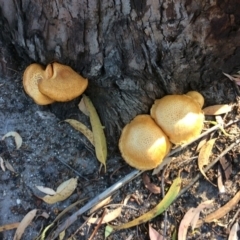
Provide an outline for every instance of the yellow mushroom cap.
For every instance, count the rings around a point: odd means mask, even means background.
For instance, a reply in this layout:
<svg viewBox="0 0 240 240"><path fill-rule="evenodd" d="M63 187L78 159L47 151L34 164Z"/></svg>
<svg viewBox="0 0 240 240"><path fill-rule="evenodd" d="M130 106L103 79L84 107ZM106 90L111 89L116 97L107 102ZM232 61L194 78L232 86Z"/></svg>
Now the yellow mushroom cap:
<svg viewBox="0 0 240 240"><path fill-rule="evenodd" d="M204 98L199 92L195 91L190 91L187 93L185 94L191 97L196 101L199 103L201 109L203 107L204 103Z"/></svg>
<svg viewBox="0 0 240 240"><path fill-rule="evenodd" d="M119 142L119 148L123 158L129 165L135 168L142 170L149 170L157 167L168 153L171 147L171 143L169 141L167 137L154 121L149 115L138 115L128 124L123 128L121 136Z"/></svg>
<svg viewBox="0 0 240 240"><path fill-rule="evenodd" d="M171 142L177 145L181 145L185 143L189 142L199 135L201 132L203 127L204 115L199 105L196 101L193 101L192 97L185 95L168 95L160 99L156 100L151 109L151 115L152 117L164 132L169 138Z"/></svg>
<svg viewBox="0 0 240 240"><path fill-rule="evenodd" d="M77 97L83 93L87 87L88 83L88 79L86 79L81 76L70 67L65 65L60 64L55 62L56 63L49 64L46 68L44 75L45 77L39 81L39 89L42 93L50 98L55 100L61 102L69 101Z"/></svg>
<svg viewBox="0 0 240 240"><path fill-rule="evenodd" d="M23 84L25 92L38 104L41 105L45 105L50 104L54 102L54 100L45 95L40 92L38 87L39 81L43 79L44 71L44 70L43 66L39 64L33 63L26 68L23 75Z"/></svg>

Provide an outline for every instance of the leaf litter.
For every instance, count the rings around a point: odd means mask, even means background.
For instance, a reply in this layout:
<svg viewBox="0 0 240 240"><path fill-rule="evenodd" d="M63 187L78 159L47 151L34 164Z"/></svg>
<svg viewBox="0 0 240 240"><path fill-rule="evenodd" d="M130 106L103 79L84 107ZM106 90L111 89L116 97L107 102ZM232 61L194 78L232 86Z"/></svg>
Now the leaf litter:
<svg viewBox="0 0 240 240"><path fill-rule="evenodd" d="M56 192L54 191L55 190L51 191L53 194L51 195L47 195L42 198L41 199L47 203L49 204L53 204L60 201L63 201L69 197L73 192L76 188L77 184L77 178L72 178L68 180L59 185L59 186L56 191ZM40 187L40 189L44 190L44 187ZM47 190L50 191L49 189ZM39 190L39 187L38 188Z"/></svg>

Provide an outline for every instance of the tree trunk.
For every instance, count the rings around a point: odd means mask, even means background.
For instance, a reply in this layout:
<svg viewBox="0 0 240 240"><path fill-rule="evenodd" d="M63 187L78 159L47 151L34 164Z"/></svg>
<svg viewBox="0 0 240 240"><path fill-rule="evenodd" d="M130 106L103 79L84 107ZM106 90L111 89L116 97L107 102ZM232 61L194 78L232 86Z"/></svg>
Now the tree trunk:
<svg viewBox="0 0 240 240"><path fill-rule="evenodd" d="M204 94L207 103L222 102L227 99L233 99L234 95L231 89L231 83L224 78L222 72L230 73L240 65L240 0L218 0L214 1L200 0L161 0L157 1L151 0L105 0L101 1L89 0L69 0L65 1L27 0L20 1L14 0L0 0L1 11L0 16L1 29L0 36L0 72L4 75L12 74L12 69L22 72L29 63L36 62L44 64L54 61L69 65L83 76L89 79L89 85L87 93L94 103L106 128L108 135L116 139L123 125L139 113L147 113L154 100L166 94L183 93L191 89L198 90ZM52 110L62 118L69 114L68 110L71 103L65 104L66 113L63 105L55 104L51 106Z"/></svg>

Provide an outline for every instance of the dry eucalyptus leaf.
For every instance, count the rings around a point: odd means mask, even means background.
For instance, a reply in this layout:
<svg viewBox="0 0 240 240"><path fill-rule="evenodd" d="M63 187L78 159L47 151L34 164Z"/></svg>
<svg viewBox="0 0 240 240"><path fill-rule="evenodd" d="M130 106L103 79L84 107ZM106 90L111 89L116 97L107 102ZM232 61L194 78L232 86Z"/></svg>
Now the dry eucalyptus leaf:
<svg viewBox="0 0 240 240"><path fill-rule="evenodd" d="M240 198L240 192L239 190L236 194L230 201L220 208L206 216L203 221L201 220L198 221L197 226L198 227L200 226L205 222L209 223L217 220L227 215L233 208L239 204Z"/></svg>
<svg viewBox="0 0 240 240"><path fill-rule="evenodd" d="M87 109L89 113L90 120L93 134L95 147L95 151L97 159L103 164L105 168L105 172L106 172L106 168L107 150L107 145L105 135L103 129L103 127L100 121L99 117L95 108L90 99L85 95L83 95L83 99Z"/></svg>
<svg viewBox="0 0 240 240"><path fill-rule="evenodd" d="M74 128L78 131L82 133L91 143L94 147L94 142L93 135L92 131L86 126L82 123L76 120L72 119L67 119L63 121L67 122Z"/></svg>
<svg viewBox="0 0 240 240"><path fill-rule="evenodd" d="M164 237L159 233L149 224L149 236L150 240L164 240Z"/></svg>
<svg viewBox="0 0 240 240"><path fill-rule="evenodd" d="M210 158L210 154L211 156L212 149L216 140L216 138L212 139L205 143L202 147L199 153L198 160L198 165L199 169L202 174L208 181L214 185L207 177L203 170L203 167L206 165L208 165Z"/></svg>
<svg viewBox="0 0 240 240"><path fill-rule="evenodd" d="M6 168L12 172L16 173L16 172L12 166L9 162L10 161L5 161L5 164Z"/></svg>
<svg viewBox="0 0 240 240"><path fill-rule="evenodd" d="M122 208L123 207L119 207L115 209L105 214L105 215L102 220L102 217L91 217L87 220L89 223L96 224L100 224L101 221L101 224L107 223L114 220L115 219L120 216Z"/></svg>
<svg viewBox="0 0 240 240"><path fill-rule="evenodd" d="M231 111L232 109L232 105L227 104L223 104L221 105L215 105L204 108L203 111L205 115L219 115L227 113Z"/></svg>
<svg viewBox="0 0 240 240"><path fill-rule="evenodd" d="M227 180L229 179L231 174L232 174L232 163L225 158L227 157L222 157L220 160L221 165L225 175L226 180Z"/></svg>
<svg viewBox="0 0 240 240"><path fill-rule="evenodd" d="M209 137L205 136L199 141L196 151L197 152L199 152L203 145L207 142L207 138Z"/></svg>
<svg viewBox="0 0 240 240"><path fill-rule="evenodd" d="M237 221L232 227L230 231L230 233L228 239L229 240L238 240L239 238L238 237L239 225Z"/></svg>
<svg viewBox="0 0 240 240"><path fill-rule="evenodd" d="M38 209L35 209L27 213L20 223L16 231L14 236L14 240L20 240L25 230L32 221L35 216L36 216L37 210Z"/></svg>
<svg viewBox="0 0 240 240"><path fill-rule="evenodd" d="M19 149L21 147L22 143L22 139L20 135L16 132L14 131L10 131L12 132L9 132L2 137L2 141L3 140L7 137L10 137L11 136L15 138L16 148Z"/></svg>
<svg viewBox="0 0 240 240"><path fill-rule="evenodd" d="M57 192L53 190L53 189L41 186L36 186L37 189L42 192L46 194L53 195L57 194L55 193Z"/></svg>
<svg viewBox="0 0 240 240"><path fill-rule="evenodd" d="M5 171L4 161L2 157L0 157L0 165L2 170Z"/></svg>
<svg viewBox="0 0 240 240"><path fill-rule="evenodd" d="M98 209L99 209L108 204L112 201L112 196L110 196L108 197L100 202L101 203L96 204L89 212L89 214L91 214L97 210Z"/></svg>
<svg viewBox="0 0 240 240"><path fill-rule="evenodd" d="M178 239L184 240L186 239L188 227L192 226L192 229L194 229L196 225L199 218L200 212L204 209L213 207L213 201L211 200L209 200L199 204L197 208L190 208L186 213L181 221L179 228L178 235Z"/></svg>
<svg viewBox="0 0 240 240"><path fill-rule="evenodd" d="M12 223L0 226L0 232L2 232L8 230L16 229L19 225L21 223L17 222L16 223Z"/></svg>
<svg viewBox="0 0 240 240"><path fill-rule="evenodd" d="M60 201L63 201L69 197L73 192L76 188L77 184L77 178L72 178L62 183L58 188L55 195L51 196L50 195L46 195L46 196L42 198L42 200L49 204L53 204Z"/></svg>
<svg viewBox="0 0 240 240"><path fill-rule="evenodd" d="M89 116L89 113L84 102L83 98L82 98L78 105L79 110L87 116Z"/></svg>
<svg viewBox="0 0 240 240"><path fill-rule="evenodd" d="M232 76L228 74L223 72L224 75L228 77L231 81L233 81L238 85L240 85L240 75L234 75Z"/></svg>
<svg viewBox="0 0 240 240"><path fill-rule="evenodd" d="M155 194L159 194L161 192L160 187L156 185L153 183L151 183L150 179L146 172L145 171L142 175L142 179L145 186L149 191Z"/></svg>
<svg viewBox="0 0 240 240"><path fill-rule="evenodd" d="M63 231L59 234L59 240L63 240L65 236L65 230Z"/></svg>

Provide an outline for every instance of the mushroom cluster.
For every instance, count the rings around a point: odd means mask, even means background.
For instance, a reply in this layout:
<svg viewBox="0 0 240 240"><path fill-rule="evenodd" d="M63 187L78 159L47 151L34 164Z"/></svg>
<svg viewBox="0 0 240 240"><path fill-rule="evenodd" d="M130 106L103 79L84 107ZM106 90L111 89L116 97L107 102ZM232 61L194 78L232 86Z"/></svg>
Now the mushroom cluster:
<svg viewBox="0 0 240 240"><path fill-rule="evenodd" d="M177 145L181 145L189 142L198 136L201 132L203 127L204 115L202 111L202 107L204 103L204 99L202 95L195 91L191 91L184 95L168 95L160 99L156 99L150 111L150 115L138 115L128 124L123 128L119 142L119 148L123 158L129 165L140 170L149 170L158 166L169 152L171 148L171 143Z"/></svg>
<svg viewBox="0 0 240 240"><path fill-rule="evenodd" d="M34 63L28 66L24 72L23 77L23 84L25 91L37 104L41 105L45 105L50 104L56 101L62 102L69 101L79 96L84 92L88 85L88 80L84 78L74 71L71 67L54 62L47 65L46 70L42 65Z"/></svg>
<svg viewBox="0 0 240 240"><path fill-rule="evenodd" d="M141 170L145 170L152 169L158 166L159 164L169 151L171 147L171 143L169 141L167 137L154 121L149 115L138 115L128 124L124 128L121 135L119 142L119 147L121 151L123 157L128 164L133 167L137 168Z"/></svg>

